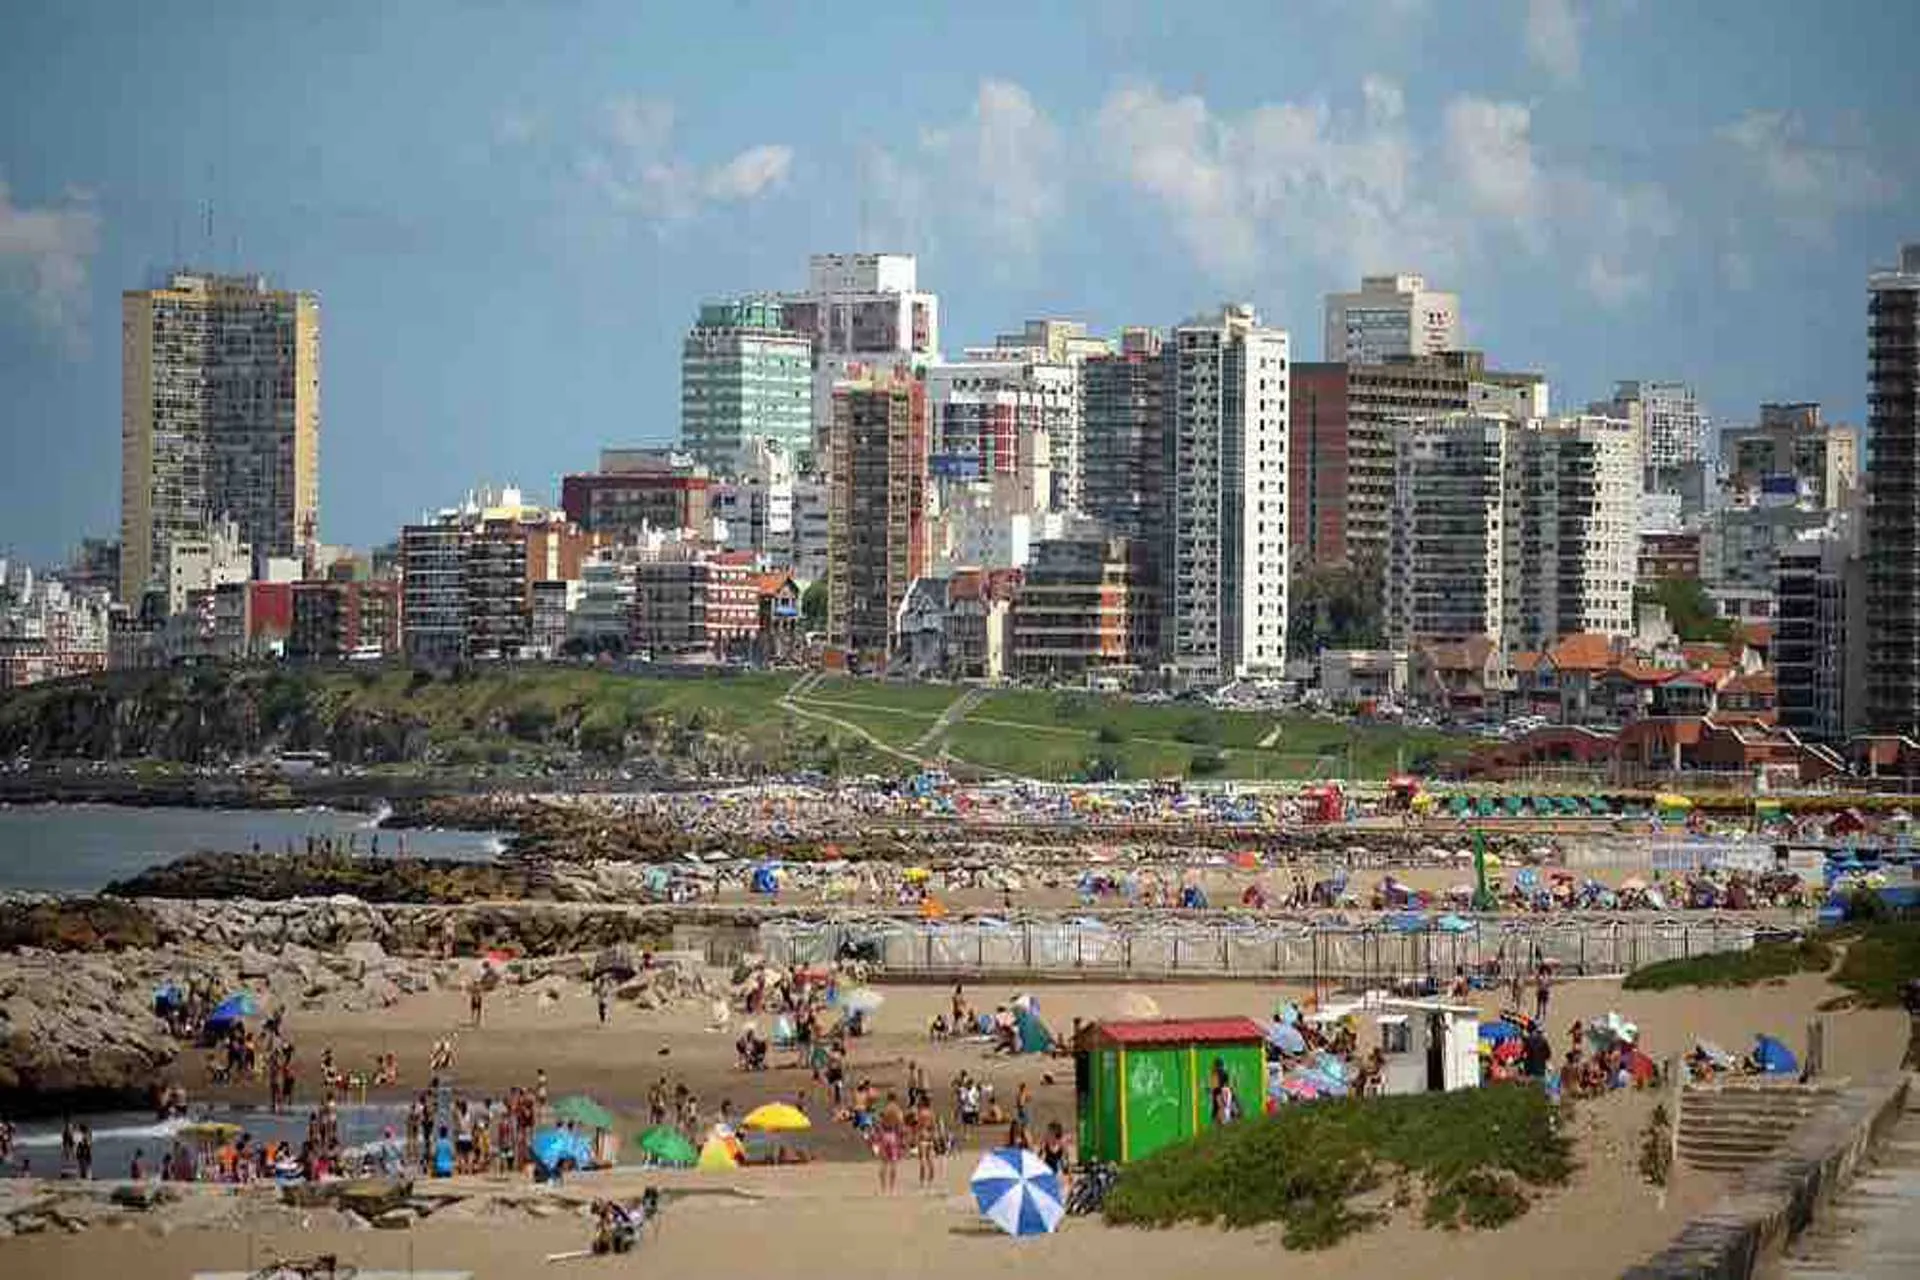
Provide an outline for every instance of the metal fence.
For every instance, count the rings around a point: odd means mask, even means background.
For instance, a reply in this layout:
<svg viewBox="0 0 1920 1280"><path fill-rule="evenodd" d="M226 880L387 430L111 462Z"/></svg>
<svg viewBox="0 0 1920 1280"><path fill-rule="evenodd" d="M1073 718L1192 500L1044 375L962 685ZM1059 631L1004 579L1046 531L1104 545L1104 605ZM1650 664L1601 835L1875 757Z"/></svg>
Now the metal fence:
<svg viewBox="0 0 1920 1280"><path fill-rule="evenodd" d="M774 921L760 925L760 948L769 961L787 965L819 965L853 953L878 962L889 975L911 978L1001 975L1034 977L1181 978L1252 977L1320 982L1377 983L1499 968L1504 973L1550 959L1562 974L1619 974L1658 961L1750 947L1769 922L1750 916L1717 915L1693 917L1598 918L1594 917L1482 918L1463 930L1399 930L1383 922L1336 924L1299 922L1109 922L1090 919L1002 923L986 921L924 922L898 920Z"/></svg>

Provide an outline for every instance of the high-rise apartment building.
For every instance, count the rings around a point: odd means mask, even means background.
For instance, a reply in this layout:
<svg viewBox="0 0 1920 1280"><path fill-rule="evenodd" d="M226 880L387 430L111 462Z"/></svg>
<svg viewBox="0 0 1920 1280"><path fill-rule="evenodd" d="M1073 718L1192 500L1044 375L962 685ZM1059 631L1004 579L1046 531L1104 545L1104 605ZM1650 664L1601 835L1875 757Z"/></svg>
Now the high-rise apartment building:
<svg viewBox="0 0 1920 1280"><path fill-rule="evenodd" d="M272 289L264 277L174 273L165 286L123 294L121 562L121 600L135 607L165 561L166 548L177 538L200 536L215 520L232 519L256 557L304 557L318 539L320 410L319 305L314 294Z"/></svg>
<svg viewBox="0 0 1920 1280"><path fill-rule="evenodd" d="M892 657L895 615L911 581L926 572L929 539L926 515L929 477L928 410L924 384L904 369L843 382L834 387L828 448L827 642L843 650L851 660L884 668Z"/></svg>
<svg viewBox="0 0 1920 1280"><path fill-rule="evenodd" d="M920 368L938 358L939 345L938 296L918 288L916 259L910 254L815 254L809 260L808 287L802 292L781 296L785 326L808 336L812 346L813 372L811 417L816 452L831 427L834 385L867 369Z"/></svg>
<svg viewBox="0 0 1920 1280"><path fill-rule="evenodd" d="M1172 417L1166 442L1169 545L1164 560L1162 647L1177 676L1196 683L1224 682L1284 666L1288 614L1287 513L1289 343L1285 331L1263 327L1251 306L1235 305L1175 327L1172 338Z"/></svg>
<svg viewBox="0 0 1920 1280"><path fill-rule="evenodd" d="M1327 294L1325 301L1324 361L1332 363L1381 364L1394 357L1426 355L1460 348L1459 305L1457 295L1427 290L1423 277L1413 274L1363 276L1360 292Z"/></svg>
<svg viewBox="0 0 1920 1280"><path fill-rule="evenodd" d="M1158 582L1166 502L1165 466L1172 363L1161 333L1153 328L1131 327L1123 330L1116 352L1088 359L1081 369L1083 412L1083 511L1116 534L1130 538L1147 548L1147 575Z"/></svg>
<svg viewBox="0 0 1920 1280"><path fill-rule="evenodd" d="M1158 619L1150 573L1148 549L1134 538L1079 531L1072 536L1040 542L1016 592L1013 609L1012 667L1020 677L1059 680L1095 671L1135 671L1152 666Z"/></svg>
<svg viewBox="0 0 1920 1280"><path fill-rule="evenodd" d="M1869 278L1869 395L1870 485L1866 540L1866 691L1869 727L1875 732L1920 735L1920 244L1903 245L1898 268L1873 272Z"/></svg>
<svg viewBox="0 0 1920 1280"><path fill-rule="evenodd" d="M786 326L784 304L776 298L753 297L705 304L683 344L681 371L681 445L693 458L719 474L732 466L744 442L757 437L775 441L796 455L812 449L812 338Z"/></svg>
<svg viewBox="0 0 1920 1280"><path fill-rule="evenodd" d="M1309 556L1308 563L1353 563L1375 569L1384 564L1395 497L1396 430L1404 424L1457 413L1528 418L1544 416L1550 407L1547 380L1538 373L1489 370L1482 352L1446 351L1392 358L1380 363L1312 363L1295 365L1290 413L1295 503L1307 502L1308 521L1295 514L1291 538L1295 553Z"/></svg>
<svg viewBox="0 0 1920 1280"><path fill-rule="evenodd" d="M1506 556L1505 520L1508 455L1513 435L1509 419L1455 415L1407 423L1395 431L1395 494L1385 573L1385 617L1390 646L1399 650L1420 643L1460 643L1482 635L1499 643L1504 619Z"/></svg>
<svg viewBox="0 0 1920 1280"><path fill-rule="evenodd" d="M1113 343L1087 333L1084 323L1059 319L1027 320L1021 333L997 335L991 352L970 350L967 357L995 362L1014 361L1029 370L1047 370L1046 374L1027 374L1029 380L1049 389L1058 388L1066 393L1046 407L1046 420L1051 456L1051 509L1061 513L1082 511L1084 499L1084 396L1082 382L1086 361L1112 353Z"/></svg>
<svg viewBox="0 0 1920 1280"><path fill-rule="evenodd" d="M1660 474L1707 460L1707 422L1699 409L1695 391L1689 384L1676 382L1618 381L1612 400L1592 407L1605 416L1639 422L1642 434L1643 464L1648 473L1648 487L1664 487L1671 482Z"/></svg>
<svg viewBox="0 0 1920 1280"><path fill-rule="evenodd" d="M1080 371L1070 364L1028 359L1023 351L971 350L962 362L933 364L925 371L936 474L961 481L1012 482L1018 495L1013 515L1065 509L1072 497L1060 466L1066 442L1080 440Z"/></svg>
<svg viewBox="0 0 1920 1280"><path fill-rule="evenodd" d="M1543 421L1460 414L1406 424L1397 433L1396 501L1386 574L1386 624L1394 648L1423 643L1457 643L1485 635L1506 651L1542 648L1560 636L1586 632L1625 637L1633 630L1633 592L1637 577L1639 476L1636 438L1632 423L1590 415Z"/></svg>
<svg viewBox="0 0 1920 1280"><path fill-rule="evenodd" d="M1720 440L1721 458L1730 489L1744 493L1781 493L1826 510L1851 506L1857 493L1859 450L1858 432L1850 426L1824 423L1819 403L1761 404L1759 422L1751 427L1723 430Z"/></svg>
<svg viewBox="0 0 1920 1280"><path fill-rule="evenodd" d="M1840 743L1864 725L1865 642L1866 612L1864 563L1858 553L1857 532L1850 516L1844 516L1831 528L1814 531L1779 552L1771 655L1776 681L1776 710L1779 725L1810 741Z"/></svg>
<svg viewBox="0 0 1920 1280"><path fill-rule="evenodd" d="M1541 649L1562 636L1584 633L1626 637L1634 631L1633 595L1638 573L1640 474L1638 442L1632 422L1592 414L1514 425L1506 485L1503 641L1512 649Z"/></svg>

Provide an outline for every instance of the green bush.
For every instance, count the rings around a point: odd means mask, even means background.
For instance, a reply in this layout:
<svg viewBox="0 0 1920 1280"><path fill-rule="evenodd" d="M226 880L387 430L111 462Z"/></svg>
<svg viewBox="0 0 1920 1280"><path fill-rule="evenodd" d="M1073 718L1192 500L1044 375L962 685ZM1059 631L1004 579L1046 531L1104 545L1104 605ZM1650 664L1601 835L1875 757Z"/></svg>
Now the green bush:
<svg viewBox="0 0 1920 1280"><path fill-rule="evenodd" d="M1123 743L1126 739L1124 732L1117 726L1109 722L1101 725L1096 733L1096 740L1103 745L1117 745Z"/></svg>
<svg viewBox="0 0 1920 1280"><path fill-rule="evenodd" d="M1175 729L1174 736L1179 741L1190 744L1202 745L1218 743L1220 735L1220 726L1215 718L1203 715L1196 715L1184 721Z"/></svg>
<svg viewBox="0 0 1920 1280"><path fill-rule="evenodd" d="M1832 966L1834 955L1832 947L1816 937L1788 943L1761 944L1744 951L1717 952L1656 963L1631 972L1623 982L1624 989L1655 991L1686 987L1731 987L1748 986L1805 972L1824 972Z"/></svg>
<svg viewBox="0 0 1920 1280"><path fill-rule="evenodd" d="M1094 701L1086 695L1072 692L1063 692L1055 696L1053 703L1053 715L1056 721L1063 723L1072 723L1081 720L1094 709Z"/></svg>
<svg viewBox="0 0 1920 1280"><path fill-rule="evenodd" d="M1888 921L1873 924L1857 931L1844 931L1843 936L1852 935L1833 981L1854 993L1859 1002L1874 1007L1900 1007L1905 983L1920 975L1920 921Z"/></svg>
<svg viewBox="0 0 1920 1280"><path fill-rule="evenodd" d="M1199 777L1217 775L1226 768L1226 759L1217 748L1203 747L1192 754L1188 767L1191 776Z"/></svg>
<svg viewBox="0 0 1920 1280"><path fill-rule="evenodd" d="M1427 1192L1426 1223L1447 1228L1497 1226L1527 1211L1529 1186L1558 1185L1572 1173L1569 1143L1559 1132L1543 1090L1523 1085L1499 1085L1447 1093L1384 1098L1326 1100L1216 1129L1129 1166L1105 1204L1106 1217L1113 1223L1154 1226L1217 1221L1234 1228L1278 1221L1288 1248L1307 1249L1329 1246L1380 1216L1353 1206L1352 1198L1374 1188L1395 1168L1422 1179Z"/></svg>

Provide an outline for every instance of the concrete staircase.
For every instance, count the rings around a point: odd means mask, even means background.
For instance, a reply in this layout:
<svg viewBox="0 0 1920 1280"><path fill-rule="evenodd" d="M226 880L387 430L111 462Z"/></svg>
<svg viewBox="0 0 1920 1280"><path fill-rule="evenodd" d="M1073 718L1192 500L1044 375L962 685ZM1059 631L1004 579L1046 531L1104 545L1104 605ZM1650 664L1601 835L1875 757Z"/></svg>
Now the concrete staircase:
<svg viewBox="0 0 1920 1280"><path fill-rule="evenodd" d="M1836 1088L1831 1085L1809 1085L1738 1080L1729 1082L1685 1087L1680 1098L1678 1143L1680 1160L1688 1167L1709 1172L1734 1172L1744 1169L1777 1151L1790 1134L1809 1116L1832 1100Z"/></svg>
<svg viewBox="0 0 1920 1280"><path fill-rule="evenodd" d="M1877 1280L1920 1276L1920 1089L1909 1089L1903 1114L1863 1161L1850 1184L1811 1228L1794 1241L1783 1258L1765 1273L1772 1280L1838 1280L1839 1276Z"/></svg>

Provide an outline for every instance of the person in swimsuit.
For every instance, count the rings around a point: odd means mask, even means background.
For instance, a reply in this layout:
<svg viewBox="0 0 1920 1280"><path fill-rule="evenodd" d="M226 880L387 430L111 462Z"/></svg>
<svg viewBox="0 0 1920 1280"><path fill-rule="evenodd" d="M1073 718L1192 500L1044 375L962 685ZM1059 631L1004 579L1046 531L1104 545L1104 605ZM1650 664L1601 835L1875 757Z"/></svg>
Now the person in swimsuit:
<svg viewBox="0 0 1920 1280"><path fill-rule="evenodd" d="M894 1094L889 1092L880 1111L876 1129L876 1150L881 1160L880 1185L882 1193L892 1193L897 1187L898 1164L902 1155L905 1141L906 1121L904 1113Z"/></svg>

